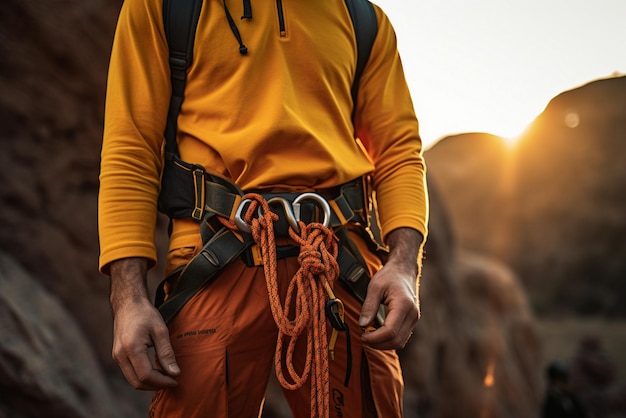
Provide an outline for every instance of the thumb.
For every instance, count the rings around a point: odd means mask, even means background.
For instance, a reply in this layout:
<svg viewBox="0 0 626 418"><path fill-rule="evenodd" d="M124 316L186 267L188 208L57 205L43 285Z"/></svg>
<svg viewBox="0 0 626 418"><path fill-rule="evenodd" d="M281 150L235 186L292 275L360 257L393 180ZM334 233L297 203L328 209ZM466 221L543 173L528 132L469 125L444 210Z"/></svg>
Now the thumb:
<svg viewBox="0 0 626 418"><path fill-rule="evenodd" d="M180 369L176 361L174 351L171 345L168 329L164 326L155 332L154 345L155 350L158 362L166 374L172 376L176 376L180 374Z"/></svg>
<svg viewBox="0 0 626 418"><path fill-rule="evenodd" d="M379 308L382 297L380 290L370 284L366 296L362 306L361 313L359 319L359 325L361 328L365 328L371 324L376 316Z"/></svg>

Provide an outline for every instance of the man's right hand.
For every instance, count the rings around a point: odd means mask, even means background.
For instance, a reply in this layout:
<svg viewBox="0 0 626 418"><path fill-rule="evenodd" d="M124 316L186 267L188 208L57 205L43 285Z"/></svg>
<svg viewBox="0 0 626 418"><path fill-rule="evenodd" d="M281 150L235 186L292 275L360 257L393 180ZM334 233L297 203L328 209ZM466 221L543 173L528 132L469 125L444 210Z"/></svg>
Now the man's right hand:
<svg viewBox="0 0 626 418"><path fill-rule="evenodd" d="M114 338L112 356L118 364L127 380L135 389L146 390L154 390L178 385L175 377L180 374L180 369L176 362L167 327L158 311L149 300L146 283L147 260L139 258L130 258L116 261L111 264L111 303L114 315ZM154 347L159 367L158 369L154 367L149 350L150 347Z"/></svg>

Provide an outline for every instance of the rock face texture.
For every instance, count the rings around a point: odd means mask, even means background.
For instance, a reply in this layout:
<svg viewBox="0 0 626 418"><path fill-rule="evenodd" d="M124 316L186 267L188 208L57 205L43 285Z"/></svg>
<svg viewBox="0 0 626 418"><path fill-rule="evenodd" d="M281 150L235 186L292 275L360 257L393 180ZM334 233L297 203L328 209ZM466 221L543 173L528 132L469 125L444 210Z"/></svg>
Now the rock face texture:
<svg viewBox="0 0 626 418"><path fill-rule="evenodd" d="M0 253L0 327L3 341L0 347L0 386L5 402L0 407L6 416L91 417L93 411L100 411L101 416L133 416L130 410L119 410L112 392L108 387L104 373L85 335L70 312L61 303L58 297L45 290L41 284L27 273L10 257ZM120 408L128 408L128 404L122 404Z"/></svg>
<svg viewBox="0 0 626 418"><path fill-rule="evenodd" d="M99 352L97 357L103 360L110 356L106 347L110 332L110 314L106 309L108 284L94 270L97 260L97 227L96 218L100 143L107 57L112 35L113 8L105 2L39 1L6 2L0 21L0 52L5 58L0 65L0 122L3 128L0 134L3 150L0 154L0 198L3 206L0 212L0 247L38 279L43 287L54 295L80 319L83 330Z"/></svg>
<svg viewBox="0 0 626 418"><path fill-rule="evenodd" d="M110 357L112 322L108 299L108 280L97 272L97 195L102 116L108 57L120 1L85 0L5 0L0 20L0 73L0 140L4 148L0 156L0 347L0 417L27 418L33 417L66 418L89 416L99 418L145 416L150 394L131 390ZM432 177L432 215L421 289L423 316L409 344L400 354L406 371L406 417L536 417L540 400L539 344L527 298L513 271L501 262L481 255L483 248L459 247L446 208L448 197L442 190L443 179ZM270 392L265 417L289 416L279 398ZM164 225L160 225L158 240L164 240ZM152 282L158 280L160 266L154 270ZM462 228L460 238L464 242L467 235ZM435 167L430 172L435 176L440 169Z"/></svg>

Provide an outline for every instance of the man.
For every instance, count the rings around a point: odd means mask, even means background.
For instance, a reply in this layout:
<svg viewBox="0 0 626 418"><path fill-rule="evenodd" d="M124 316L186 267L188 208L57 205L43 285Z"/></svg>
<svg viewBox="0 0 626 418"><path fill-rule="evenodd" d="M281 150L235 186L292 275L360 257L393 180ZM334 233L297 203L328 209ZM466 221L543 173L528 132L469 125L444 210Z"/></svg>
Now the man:
<svg viewBox="0 0 626 418"><path fill-rule="evenodd" d="M401 417L403 383L395 349L404 347L419 317L418 280L421 250L427 231L427 201L424 164L416 119L396 47L394 31L386 15L376 6L378 33L361 78L354 113L351 92L356 60L354 32L344 1L309 1L243 2L244 19L232 19L243 7L234 1L204 0L198 25L193 59L178 120L177 141L182 161L204 167L209 174L230 181L243 191L280 192L296 196L309 191L325 197L342 185L370 175L377 198L381 232L390 254L384 265L360 232L364 222L344 224L350 241L373 276L363 304L338 280L334 281L329 261L323 273L315 273L322 289L342 302L349 337L325 336L332 330L325 316L307 336L282 345L283 327L295 326L296 319L318 307L303 307L307 299L295 294L289 306L290 281L302 269L297 257L290 255L252 267L241 256L224 268L215 280L198 290L166 325L147 293L146 273L156 262L154 230L164 160L162 147L171 90L167 43L164 35L161 0L126 0L121 10L112 51L107 92L99 201L100 271L111 276L111 302L114 314L113 356L130 384L137 389L155 390L150 417L258 416L272 365L282 374L286 397L295 416ZM173 219L166 270L168 274L187 264L201 249L200 224L192 218ZM230 215L213 218L233 229L238 219L237 236L245 236L257 213L238 206ZM296 235L269 234L278 246L299 246ZM384 324L377 323L376 314L381 303L387 308ZM176 274L164 287L169 296L176 291ZM149 358L149 347L156 351L156 367ZM278 216L292 216L288 203ZM262 256L273 252L258 242ZM332 348L331 360L325 364L326 353ZM334 239L323 241L331 248Z"/></svg>

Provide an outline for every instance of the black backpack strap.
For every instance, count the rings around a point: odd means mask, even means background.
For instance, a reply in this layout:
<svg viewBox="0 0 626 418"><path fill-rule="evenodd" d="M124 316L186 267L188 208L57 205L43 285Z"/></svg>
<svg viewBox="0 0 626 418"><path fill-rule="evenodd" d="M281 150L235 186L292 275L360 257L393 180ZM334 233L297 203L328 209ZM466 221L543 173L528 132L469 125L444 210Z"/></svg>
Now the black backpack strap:
<svg viewBox="0 0 626 418"><path fill-rule="evenodd" d="M202 0L163 0L163 19L165 34L168 42L172 92L165 131L166 149L166 154L178 156L178 148L176 140L177 118L183 101L187 75L187 71L193 61L193 51L196 29L202 5Z"/></svg>
<svg viewBox="0 0 626 418"><path fill-rule="evenodd" d="M377 18L373 5L367 0L345 0L352 22L355 32L357 47L357 61L355 75L352 86L351 91L354 106L352 114L354 121L354 114L356 106L360 79L362 73L369 59L370 53L377 34L378 28Z"/></svg>

